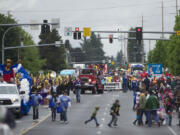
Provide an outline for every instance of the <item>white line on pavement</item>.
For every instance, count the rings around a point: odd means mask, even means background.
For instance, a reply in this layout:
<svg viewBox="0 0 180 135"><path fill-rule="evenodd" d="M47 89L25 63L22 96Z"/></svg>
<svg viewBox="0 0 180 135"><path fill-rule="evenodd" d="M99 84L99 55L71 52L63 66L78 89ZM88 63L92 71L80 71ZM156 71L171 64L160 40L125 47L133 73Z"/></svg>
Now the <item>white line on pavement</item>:
<svg viewBox="0 0 180 135"><path fill-rule="evenodd" d="M168 126L169 131L170 130L173 135L178 135L172 128Z"/></svg>
<svg viewBox="0 0 180 135"><path fill-rule="evenodd" d="M49 117L50 117L51 114L46 115L42 120L41 120L37 123L32 125L32 126L27 129L23 130L19 135L24 135L25 134L37 126L43 122Z"/></svg>
<svg viewBox="0 0 180 135"><path fill-rule="evenodd" d="M102 132L101 131L97 131L96 134L101 134Z"/></svg>

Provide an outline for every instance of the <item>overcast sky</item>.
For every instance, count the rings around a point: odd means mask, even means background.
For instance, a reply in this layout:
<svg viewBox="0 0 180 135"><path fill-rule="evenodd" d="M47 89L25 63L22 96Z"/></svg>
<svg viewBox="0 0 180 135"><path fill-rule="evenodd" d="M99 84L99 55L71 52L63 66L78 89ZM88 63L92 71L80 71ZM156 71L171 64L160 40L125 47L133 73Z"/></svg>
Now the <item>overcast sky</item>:
<svg viewBox="0 0 180 135"><path fill-rule="evenodd" d="M0 13L4 13L7 14L7 11L11 11L11 13L16 19L20 23L30 23L31 20L35 20L38 22L42 22L43 19L48 19L49 21L54 18L60 18L60 35L64 36L64 27L79 27L82 31L83 27L91 27L92 30L129 30L129 28L138 26L142 26L142 15L144 19L144 31L161 31L162 27L162 10L161 8L162 0L0 0ZM174 21L176 10L176 0L164 0L164 19L165 31L173 31ZM116 53L122 49L124 50L122 46L125 42L119 42L118 40L114 40L113 44L109 44L109 40L101 40L104 44L104 50L108 56L112 56L110 55L116 56ZM28 28L24 28L33 35L34 40L37 42L40 31L33 31ZM79 46L79 41L75 41L70 37L63 37L63 39L70 39L70 40L74 47ZM145 41L145 52L149 52L149 42ZM162 35L149 35L147 34L143 37L154 37L158 38ZM154 47L155 42L152 40L150 50ZM110 34L102 34L101 37L108 37ZM118 37L121 34L115 34L114 37Z"/></svg>

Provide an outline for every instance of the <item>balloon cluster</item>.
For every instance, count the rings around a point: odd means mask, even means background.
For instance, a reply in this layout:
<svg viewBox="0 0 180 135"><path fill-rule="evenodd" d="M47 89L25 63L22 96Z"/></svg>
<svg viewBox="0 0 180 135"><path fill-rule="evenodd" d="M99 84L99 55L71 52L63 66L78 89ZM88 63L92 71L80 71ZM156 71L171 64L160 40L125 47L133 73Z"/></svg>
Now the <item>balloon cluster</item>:
<svg viewBox="0 0 180 135"><path fill-rule="evenodd" d="M29 86L29 81L25 78L21 80L20 85L21 83L20 87L20 91L25 91L25 94L23 94L22 98L24 102L28 102L29 98L30 87Z"/></svg>

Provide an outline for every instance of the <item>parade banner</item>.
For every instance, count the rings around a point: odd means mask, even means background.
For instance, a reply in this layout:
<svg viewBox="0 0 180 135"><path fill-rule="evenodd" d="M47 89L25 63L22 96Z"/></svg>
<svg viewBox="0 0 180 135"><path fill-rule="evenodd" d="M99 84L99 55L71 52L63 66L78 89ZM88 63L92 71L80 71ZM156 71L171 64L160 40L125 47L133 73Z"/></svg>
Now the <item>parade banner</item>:
<svg viewBox="0 0 180 135"><path fill-rule="evenodd" d="M121 90L122 89L122 85L121 82L107 82L109 83L105 83L104 88L104 90L108 90L106 91L111 90Z"/></svg>
<svg viewBox="0 0 180 135"><path fill-rule="evenodd" d="M151 75L158 75L162 74L162 64L149 64L148 67L148 74Z"/></svg>

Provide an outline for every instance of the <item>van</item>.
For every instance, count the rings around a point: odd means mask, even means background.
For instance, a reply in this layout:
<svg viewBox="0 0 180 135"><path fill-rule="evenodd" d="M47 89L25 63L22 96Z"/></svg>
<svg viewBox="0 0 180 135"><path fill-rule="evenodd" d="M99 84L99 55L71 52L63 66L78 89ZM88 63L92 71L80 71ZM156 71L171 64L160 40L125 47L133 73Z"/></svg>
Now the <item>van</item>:
<svg viewBox="0 0 180 135"><path fill-rule="evenodd" d="M12 113L13 113L19 117L21 116L21 98L20 94L26 94L25 93L25 91L21 91L19 94L19 92L17 88L17 85L15 84L0 84L0 105L1 105L12 111Z"/></svg>

